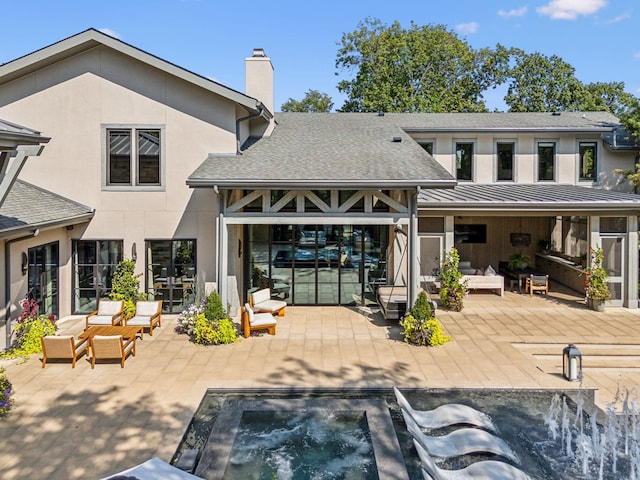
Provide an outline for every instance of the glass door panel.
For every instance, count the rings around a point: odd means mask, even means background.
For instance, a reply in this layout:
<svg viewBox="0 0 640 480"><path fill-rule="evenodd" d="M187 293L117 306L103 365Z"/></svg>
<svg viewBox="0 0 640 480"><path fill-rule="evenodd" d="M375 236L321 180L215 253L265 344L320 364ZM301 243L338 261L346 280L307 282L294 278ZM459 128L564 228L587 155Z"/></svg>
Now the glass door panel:
<svg viewBox="0 0 640 480"><path fill-rule="evenodd" d="M73 244L74 260L74 313L89 313L96 310L98 300L102 298L108 298L111 290L111 280L116 267L123 257L123 242L119 240L75 240Z"/></svg>
<svg viewBox="0 0 640 480"><path fill-rule="evenodd" d="M163 300L163 310L170 313L177 313L183 310L186 306L195 301L196 279L195 240L155 240L146 242L147 258L147 292L150 299Z"/></svg>
<svg viewBox="0 0 640 480"><path fill-rule="evenodd" d="M58 268L59 264L58 249L58 242L51 243L28 249L28 285L29 293L38 304L38 314L51 314L58 315Z"/></svg>
<svg viewBox="0 0 640 480"><path fill-rule="evenodd" d="M608 282L611 293L610 305L614 306L622 306L624 294L624 282L625 274L624 263L625 241L624 236L603 237L601 237L603 253L603 266L606 270L609 276Z"/></svg>
<svg viewBox="0 0 640 480"><path fill-rule="evenodd" d="M341 235L337 235L334 229L329 226L325 226L319 225L317 233L318 243L317 248L318 267L317 304L335 305L339 303L339 271L341 267L341 260L345 258L341 251Z"/></svg>
<svg viewBox="0 0 640 480"><path fill-rule="evenodd" d="M317 301L316 293L317 259L317 248L315 226L299 225L295 227L295 231L292 260L293 276L293 297L292 302L298 304L315 304Z"/></svg>

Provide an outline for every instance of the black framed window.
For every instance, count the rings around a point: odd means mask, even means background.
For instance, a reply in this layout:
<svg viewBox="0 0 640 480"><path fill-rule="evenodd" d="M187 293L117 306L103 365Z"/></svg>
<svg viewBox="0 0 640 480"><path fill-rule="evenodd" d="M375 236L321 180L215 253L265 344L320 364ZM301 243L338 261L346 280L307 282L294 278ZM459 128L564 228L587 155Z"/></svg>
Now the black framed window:
<svg viewBox="0 0 640 480"><path fill-rule="evenodd" d="M555 156L556 146L554 142L538 142L538 181L553 181L555 178Z"/></svg>
<svg viewBox="0 0 640 480"><path fill-rule="evenodd" d="M105 131L107 136L106 169L106 186L161 186L161 181L162 158L161 153L161 130L152 128L110 128Z"/></svg>
<svg viewBox="0 0 640 480"><path fill-rule="evenodd" d="M73 251L74 289L74 302L73 309L75 313L89 313L96 310L98 300L102 298L108 298L111 291L111 280L117 266L123 259L123 240L74 240L72 246Z"/></svg>
<svg viewBox="0 0 640 480"><path fill-rule="evenodd" d="M418 141L419 145L428 153L433 156L434 148L434 142L430 141Z"/></svg>
<svg viewBox="0 0 640 480"><path fill-rule="evenodd" d="M456 178L459 180L472 180L473 164L474 144L466 142L457 142L455 151L456 153Z"/></svg>
<svg viewBox="0 0 640 480"><path fill-rule="evenodd" d="M499 142L497 145L497 181L514 181L514 160L515 144L511 142Z"/></svg>
<svg viewBox="0 0 640 480"><path fill-rule="evenodd" d="M580 142L579 145L580 169L579 176L580 180L589 180L593 181L596 180L597 164L597 146L596 142Z"/></svg>

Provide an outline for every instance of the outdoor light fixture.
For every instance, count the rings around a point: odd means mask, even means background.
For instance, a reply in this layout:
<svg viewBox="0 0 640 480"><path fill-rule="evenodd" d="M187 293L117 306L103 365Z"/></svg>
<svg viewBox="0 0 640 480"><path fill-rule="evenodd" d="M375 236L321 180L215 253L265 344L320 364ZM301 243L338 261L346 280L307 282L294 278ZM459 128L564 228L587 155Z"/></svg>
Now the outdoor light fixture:
<svg viewBox="0 0 640 480"><path fill-rule="evenodd" d="M563 349L563 376L570 381L581 381L582 377L582 355L578 348L574 344L570 344Z"/></svg>
<svg viewBox="0 0 640 480"><path fill-rule="evenodd" d="M132 252L131 257L134 262L137 260L137 247L135 241L132 245Z"/></svg>
<svg viewBox="0 0 640 480"><path fill-rule="evenodd" d="M26 253L24 252L22 252L22 265L21 263L22 273L24 275L26 275L28 271L28 257Z"/></svg>

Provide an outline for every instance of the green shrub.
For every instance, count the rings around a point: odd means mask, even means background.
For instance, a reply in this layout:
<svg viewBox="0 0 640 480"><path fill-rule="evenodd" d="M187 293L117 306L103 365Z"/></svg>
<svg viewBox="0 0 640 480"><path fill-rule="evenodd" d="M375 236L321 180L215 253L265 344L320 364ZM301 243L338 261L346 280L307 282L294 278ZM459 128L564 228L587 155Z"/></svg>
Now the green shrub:
<svg viewBox="0 0 640 480"><path fill-rule="evenodd" d="M445 335L442 326L438 320L434 317L428 297L425 291L421 291L411 312L404 316L400 323L404 330L404 341L410 344L422 346L440 346L452 339Z"/></svg>
<svg viewBox="0 0 640 480"><path fill-rule="evenodd" d="M409 344L421 346L439 346L450 341L450 337L445 335L441 323L435 318L417 319L410 313L403 317L399 324L404 328L404 341Z"/></svg>
<svg viewBox="0 0 640 480"><path fill-rule="evenodd" d="M13 404L13 388L11 383L7 377L4 368L0 368L0 417L6 416L9 412Z"/></svg>
<svg viewBox="0 0 640 480"><path fill-rule="evenodd" d="M217 320L222 319L227 317L227 314L224 309L219 295L216 291L212 291L208 297L206 301L204 310L204 314L207 320L211 322L215 322Z"/></svg>
<svg viewBox="0 0 640 480"><path fill-rule="evenodd" d="M146 299L146 294L139 291L140 285L140 278L143 274L135 274L135 262L131 259L123 259L117 266L112 277L112 284L110 296L112 300L124 300L124 319L130 319L135 313L135 304L137 300L142 300Z"/></svg>
<svg viewBox="0 0 640 480"><path fill-rule="evenodd" d="M427 319L432 317L432 311L431 304L428 297L426 292L422 289L419 294L415 304L411 312L414 317L418 319Z"/></svg>
<svg viewBox="0 0 640 480"><path fill-rule="evenodd" d="M215 322L211 322L206 318L204 314L200 314L196 317L194 331L194 340L196 344L207 345L212 345L236 343L238 340L234 324L229 318L222 318Z"/></svg>
<svg viewBox="0 0 640 480"><path fill-rule="evenodd" d="M51 316L42 314L36 317L28 317L15 326L14 331L16 338L11 348L7 351L0 354L0 358L9 358L26 357L32 354L42 352L41 338L47 335L54 335L57 329L55 321Z"/></svg>

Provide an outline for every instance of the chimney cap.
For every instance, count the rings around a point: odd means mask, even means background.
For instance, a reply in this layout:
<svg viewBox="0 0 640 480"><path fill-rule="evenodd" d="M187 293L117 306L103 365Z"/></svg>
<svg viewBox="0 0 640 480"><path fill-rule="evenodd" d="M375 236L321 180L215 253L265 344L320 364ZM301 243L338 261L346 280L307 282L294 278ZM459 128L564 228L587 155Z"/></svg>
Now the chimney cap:
<svg viewBox="0 0 640 480"><path fill-rule="evenodd" d="M263 48L255 48L254 47L252 56L255 57L266 57L266 54Z"/></svg>

